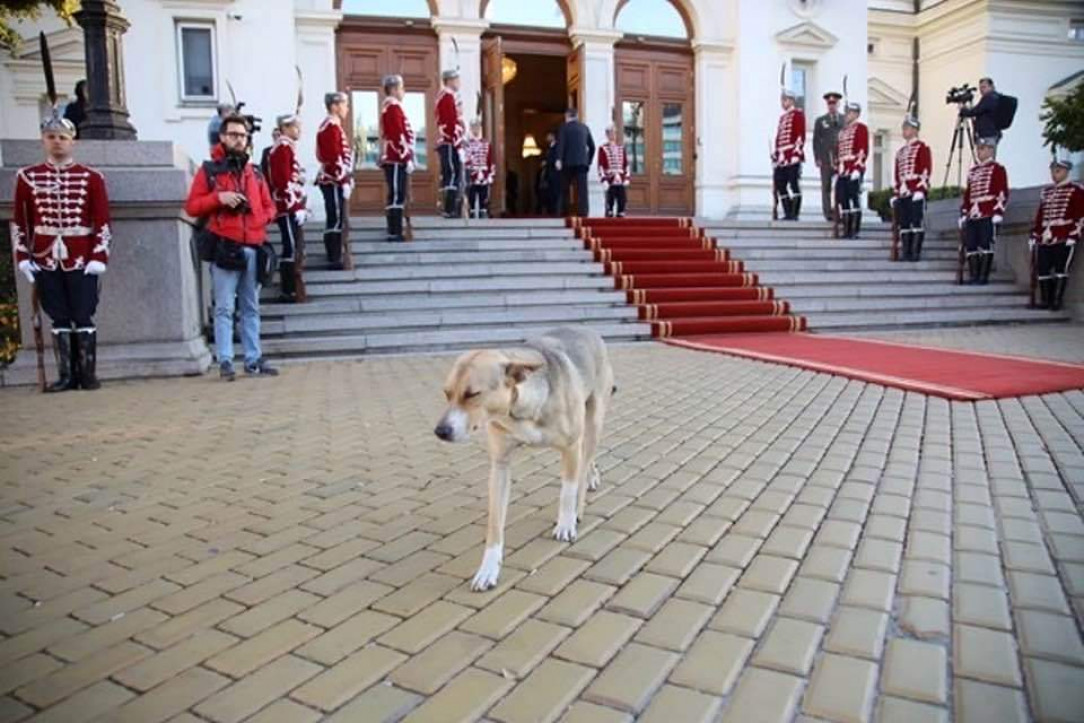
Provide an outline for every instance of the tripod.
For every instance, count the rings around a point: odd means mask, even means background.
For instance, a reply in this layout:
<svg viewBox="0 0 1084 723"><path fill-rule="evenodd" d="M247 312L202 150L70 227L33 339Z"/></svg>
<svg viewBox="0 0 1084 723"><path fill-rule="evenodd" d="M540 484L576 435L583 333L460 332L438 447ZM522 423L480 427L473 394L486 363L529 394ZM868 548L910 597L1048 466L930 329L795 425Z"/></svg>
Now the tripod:
<svg viewBox="0 0 1084 723"><path fill-rule="evenodd" d="M957 180L957 187L963 187L963 158L965 137L972 163L976 162L975 147L972 125L968 122L969 119L958 115L952 139L950 145L950 153L946 163L945 172L942 188L947 188L954 156L956 160Z"/></svg>

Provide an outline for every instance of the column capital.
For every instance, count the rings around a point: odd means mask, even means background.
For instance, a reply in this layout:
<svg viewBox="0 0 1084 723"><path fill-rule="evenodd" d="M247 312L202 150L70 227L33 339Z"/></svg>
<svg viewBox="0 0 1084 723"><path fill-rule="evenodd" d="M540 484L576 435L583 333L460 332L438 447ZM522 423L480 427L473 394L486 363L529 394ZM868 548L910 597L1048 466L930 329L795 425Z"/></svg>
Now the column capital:
<svg viewBox="0 0 1084 723"><path fill-rule="evenodd" d="M613 46L624 37L624 33L617 30L602 29L579 26L574 26L569 29L569 36L574 47L588 44Z"/></svg>
<svg viewBox="0 0 1084 723"><path fill-rule="evenodd" d="M702 40L693 40L691 44L694 54L698 56L702 54L712 54L729 55L735 50L735 44L733 41L724 39L706 39Z"/></svg>
<svg viewBox="0 0 1084 723"><path fill-rule="evenodd" d="M342 11L319 11L299 10L295 12L295 26L298 30L321 29L335 30L343 21L344 15Z"/></svg>
<svg viewBox="0 0 1084 723"><path fill-rule="evenodd" d="M480 19L433 17L430 22L434 30L440 35L449 35L478 38L488 29L490 24L488 20Z"/></svg>

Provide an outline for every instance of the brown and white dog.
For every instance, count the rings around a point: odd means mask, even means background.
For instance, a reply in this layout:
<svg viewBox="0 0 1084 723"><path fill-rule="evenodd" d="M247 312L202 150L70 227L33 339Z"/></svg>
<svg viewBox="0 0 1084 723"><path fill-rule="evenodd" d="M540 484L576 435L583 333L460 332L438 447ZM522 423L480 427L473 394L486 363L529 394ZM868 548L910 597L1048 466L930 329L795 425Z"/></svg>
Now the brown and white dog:
<svg viewBox="0 0 1084 723"><path fill-rule="evenodd" d="M495 587L503 559L505 522L511 487L509 467L511 453L521 445L555 448L562 457L560 502L553 536L560 541L574 541L578 519L583 514L587 488L596 489L599 479L595 458L607 408L615 388L613 371L602 337L592 330L560 327L515 348L469 351L458 358L445 381L444 392L449 404L434 431L438 438L450 442L466 442L474 431L485 425L491 464L488 494L488 521L485 552L479 569L472 582L472 589L479 591Z"/></svg>

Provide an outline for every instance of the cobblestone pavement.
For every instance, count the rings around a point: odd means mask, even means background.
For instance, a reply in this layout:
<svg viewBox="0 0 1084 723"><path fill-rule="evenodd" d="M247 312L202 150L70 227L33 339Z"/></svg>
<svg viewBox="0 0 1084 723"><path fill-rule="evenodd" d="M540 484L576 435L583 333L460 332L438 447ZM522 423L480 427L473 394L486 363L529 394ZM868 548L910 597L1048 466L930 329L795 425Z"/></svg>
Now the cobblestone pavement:
<svg viewBox="0 0 1084 723"><path fill-rule="evenodd" d="M882 331L846 335L864 336L892 341L982 352L1009 354L1073 362L1084 362L1084 324L1057 324L1050 325L986 326L963 328L930 329L887 332Z"/></svg>
<svg viewBox="0 0 1084 723"><path fill-rule="evenodd" d="M0 721L231 722L501 721L696 723L700 721L1070 721L1084 714L1084 521L1084 392L973 404L956 403L790 368L645 344L614 350L620 389L603 443L603 487L591 496L579 540L569 546L548 537L557 511L556 454L526 453L515 466L506 566L498 590L478 595L466 587L480 559L484 527L486 457L480 445L446 446L432 436L447 358L405 358L292 366L281 377L225 384L214 378L108 384L101 392L44 397L22 390L0 391L7 424L0 471Z"/></svg>

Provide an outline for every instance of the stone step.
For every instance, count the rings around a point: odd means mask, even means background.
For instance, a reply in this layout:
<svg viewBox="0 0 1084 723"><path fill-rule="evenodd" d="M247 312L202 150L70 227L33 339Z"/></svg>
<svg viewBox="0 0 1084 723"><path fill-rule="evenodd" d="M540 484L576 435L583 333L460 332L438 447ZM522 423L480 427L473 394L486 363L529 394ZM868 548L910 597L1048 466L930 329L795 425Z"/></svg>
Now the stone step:
<svg viewBox="0 0 1084 723"><path fill-rule="evenodd" d="M861 261L889 261L889 249L839 249L832 247L823 247L816 249L765 248L742 248L738 250L731 249L735 257L750 264L762 260L799 259ZM948 260L955 264L957 257L957 250L948 248L924 248L922 252L923 261Z"/></svg>
<svg viewBox="0 0 1084 723"><path fill-rule="evenodd" d="M353 281L391 281L425 279L463 279L496 277L551 276L573 278L579 276L602 276L603 265L595 263L586 252L581 260L569 262L501 263L487 263L421 264L401 263L393 265L368 265L349 271L342 270L310 271L305 275L306 285L349 283Z"/></svg>
<svg viewBox="0 0 1084 723"><path fill-rule="evenodd" d="M485 229L568 228L565 219L549 217L529 218L499 218L480 220L460 219L447 219L437 216L425 216L417 215L411 220L415 230L428 229L460 229L481 228ZM350 228L360 230L384 230L386 222L383 216L350 217ZM307 226L319 225L311 223Z"/></svg>
<svg viewBox="0 0 1084 723"><path fill-rule="evenodd" d="M783 239L800 238L809 239L840 240L844 239L832 239L831 229L803 229L799 228L789 229L763 229L741 230L723 227L712 226L705 229L705 233L710 236L721 239L742 238L763 239L774 238ZM891 240L891 229L868 230L863 228L860 239L871 240Z"/></svg>
<svg viewBox="0 0 1084 723"><path fill-rule="evenodd" d="M551 307L586 305L624 306L626 298L624 292L614 291L611 283L606 290L563 291L531 290L518 289L504 293L478 293L398 294L386 293L348 297L311 300L301 304L261 303L261 310L263 318L332 314L349 314L404 311L466 309L470 308L492 310L504 308L511 309L543 305ZM273 300L274 294L267 297Z"/></svg>
<svg viewBox="0 0 1084 723"><path fill-rule="evenodd" d="M600 276L572 276L553 275L547 276L475 277L452 279L417 279L390 281L359 281L324 284L307 284L307 291L311 297L334 297L389 294L415 294L458 293L474 291L564 290L579 289L614 290L614 282L611 278Z"/></svg>
<svg viewBox="0 0 1084 723"><path fill-rule="evenodd" d="M448 252L441 251L409 252L358 253L354 255L355 268L369 268L403 266L434 265L532 263L576 263L593 261L593 255L585 249L573 247L559 249L540 249L489 251L470 251ZM326 268L329 263L321 250L314 254L315 258L306 258L306 268L312 270Z"/></svg>
<svg viewBox="0 0 1084 723"><path fill-rule="evenodd" d="M987 296L1016 295L1022 293L1012 281L1006 278L997 279L992 278L990 283L983 286L957 285L943 281L935 283L896 283L887 288L884 284L868 283L861 281L837 284L787 284L776 287L777 298L795 301L802 299L835 298L853 299L858 298L876 299L885 297L898 299L908 297L966 298L974 296Z"/></svg>
<svg viewBox="0 0 1084 723"><path fill-rule="evenodd" d="M583 305L579 306L554 306L523 307L512 309L492 309L428 310L405 312L383 312L363 314L344 314L293 316L268 319L261 325L262 336L338 334L347 333L369 333L381 331L396 331L471 328L487 325L515 326L527 324L603 323L637 321L637 310L630 306Z"/></svg>
<svg viewBox="0 0 1084 723"><path fill-rule="evenodd" d="M551 328L552 324L534 325L528 324L513 326L501 324L481 327L399 332L270 338L263 343L264 352L272 357L306 358L349 357L361 354L449 351L468 348L520 343ZM571 326L589 326L610 342L633 341L651 338L650 324L636 323L599 323L595 324L567 324Z"/></svg>
<svg viewBox="0 0 1084 723"><path fill-rule="evenodd" d="M1028 296L1022 293L966 294L941 293L916 296L891 296L883 294L872 296L845 296L841 290L840 295L828 297L796 297L788 292L786 297L790 303L792 313L809 315L811 319L819 320L824 312L907 311L957 309L999 309L1010 309L1027 308Z"/></svg>
<svg viewBox="0 0 1084 723"><path fill-rule="evenodd" d="M895 270L903 264L891 264L890 270L864 271L859 275L853 270L828 270L813 272L807 270L799 271L756 271L760 285L776 287L779 298L785 299L787 286L798 284L818 284L842 286L854 283L879 284L937 283L944 285L955 285L955 270ZM1010 280L1008 274L994 274L990 280Z"/></svg>
<svg viewBox="0 0 1084 723"><path fill-rule="evenodd" d="M853 274L873 272L890 272L904 275L935 271L956 273L956 258L925 260L917 262L894 262L886 258L869 260L857 259L829 259L791 256L782 258L766 259L746 259L747 270L757 273L780 272L810 272L814 271L835 272L845 272Z"/></svg>
<svg viewBox="0 0 1084 723"><path fill-rule="evenodd" d="M967 309L943 308L939 310L898 311L856 312L824 312L808 317L809 327L814 331L862 330L887 329L906 327L934 327L1021 323L1057 323L1069 321L1071 316L1066 312L1054 312L1023 308L1000 308L993 314L987 308Z"/></svg>
<svg viewBox="0 0 1084 723"><path fill-rule="evenodd" d="M821 250L852 251L876 251L884 253L887 257L891 247L891 239L820 239L798 238L742 238L720 240L718 245L733 249L751 250L762 249L793 250L804 252L815 252ZM956 241L928 238L923 243L923 250L932 249L957 249Z"/></svg>

